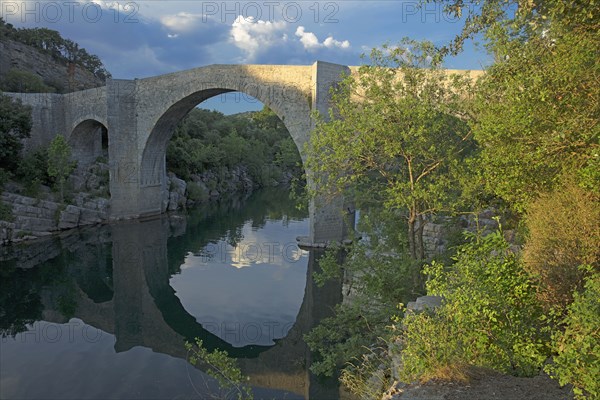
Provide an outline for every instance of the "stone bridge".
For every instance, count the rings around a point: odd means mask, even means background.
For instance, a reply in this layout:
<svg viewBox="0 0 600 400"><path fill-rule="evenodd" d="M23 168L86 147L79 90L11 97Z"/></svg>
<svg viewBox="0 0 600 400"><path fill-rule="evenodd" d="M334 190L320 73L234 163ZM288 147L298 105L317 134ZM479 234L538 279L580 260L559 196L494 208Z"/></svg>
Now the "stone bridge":
<svg viewBox="0 0 600 400"><path fill-rule="evenodd" d="M111 220L136 218L160 214L166 211L168 194L165 163L166 148L176 126L186 114L201 102L217 95L229 92L242 92L256 98L275 112L287 128L304 161L305 155L303 150L313 126L311 111L316 110L326 115L329 104L329 89L342 75L355 73L358 68L318 61L308 66L260 65L213 65L144 79L124 80L108 80L106 86L67 94L9 94L32 106L33 125L31 138L26 145L26 149L48 144L54 136L60 133L66 136L80 165L94 161L102 152L103 145L107 146L110 168ZM318 198L311 201L309 243L319 243L342 240L353 221L344 214L343 198L327 201ZM471 71L470 76L475 78L481 75L482 71ZM312 181L311 171L306 170L309 187Z"/></svg>
<svg viewBox="0 0 600 400"><path fill-rule="evenodd" d="M156 215L165 211L166 176L165 159L167 144L178 122L194 107L206 99L228 92L242 92L256 98L275 112L286 126L304 161L304 145L308 141L313 122L310 115L312 110L327 111L330 86L350 71L349 67L322 62L307 66L241 65L213 65L144 79L124 80L108 80L106 86L67 94L10 94L33 107L33 125L31 138L25 146L29 149L48 144L56 134L64 134L69 142L80 165L94 161L102 152L103 143L107 146L110 168L111 219L116 220ZM336 202L313 201L310 207L311 226L308 239L314 243L342 239L346 228L341 199ZM310 184L310 171L306 173Z"/></svg>

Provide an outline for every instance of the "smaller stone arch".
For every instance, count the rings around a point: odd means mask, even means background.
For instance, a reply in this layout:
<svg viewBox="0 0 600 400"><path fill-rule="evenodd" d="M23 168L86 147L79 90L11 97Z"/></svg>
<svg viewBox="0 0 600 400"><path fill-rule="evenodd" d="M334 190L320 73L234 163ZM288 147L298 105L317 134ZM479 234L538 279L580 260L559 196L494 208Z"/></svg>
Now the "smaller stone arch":
<svg viewBox="0 0 600 400"><path fill-rule="evenodd" d="M71 147L73 160L77 161L79 167L85 167L95 162L100 157L108 157L108 131L105 124L95 119L84 119L75 125L67 139Z"/></svg>

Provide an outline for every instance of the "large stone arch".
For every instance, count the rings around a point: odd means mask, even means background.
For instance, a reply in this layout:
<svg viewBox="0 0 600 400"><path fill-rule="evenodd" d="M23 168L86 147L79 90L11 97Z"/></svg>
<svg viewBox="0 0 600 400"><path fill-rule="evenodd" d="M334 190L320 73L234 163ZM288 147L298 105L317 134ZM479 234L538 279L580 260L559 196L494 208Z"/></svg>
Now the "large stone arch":
<svg viewBox="0 0 600 400"><path fill-rule="evenodd" d="M217 95L230 92L241 92L256 98L275 112L287 128L301 154L310 129L310 81L310 67L289 67L284 69L267 66L210 66L167 76L149 83L153 86L152 90L167 91L167 96L162 97L160 102L154 106L153 115L147 115L148 127L143 128L150 131L146 140L142 154L140 174L140 183L142 187L156 187L164 185L166 147L175 127L180 120L199 103Z"/></svg>
<svg viewBox="0 0 600 400"><path fill-rule="evenodd" d="M166 188L165 167L165 157L167 144L177 123L195 106L205 100L218 94L236 91L247 94L257 99L274 111L284 123L304 160L303 149L309 139L312 126L311 112L316 109L326 113L329 99L329 87L340 79L342 72L348 72L345 66L318 62L309 66L245 65L213 65L155 77L136 80L111 80L107 82L107 121L109 129L109 157L111 161L111 215L112 219L133 218L160 214L163 210L163 195ZM314 202L310 206L311 224L308 241L314 243L342 239L345 227L341 204L318 204ZM307 175L310 185L311 175L307 170Z"/></svg>

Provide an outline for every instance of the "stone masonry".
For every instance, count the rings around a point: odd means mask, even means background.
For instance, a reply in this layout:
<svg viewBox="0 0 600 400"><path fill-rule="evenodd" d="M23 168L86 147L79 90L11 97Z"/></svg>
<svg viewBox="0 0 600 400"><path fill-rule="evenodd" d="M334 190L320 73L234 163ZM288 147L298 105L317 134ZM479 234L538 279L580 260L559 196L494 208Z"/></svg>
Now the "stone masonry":
<svg viewBox="0 0 600 400"><path fill-rule="evenodd" d="M309 66L277 65L214 65L143 79L125 80L109 79L106 86L62 95L54 94L9 94L32 106L33 112L32 138L26 143L26 150L48 144L56 134L63 133L73 148L74 153L79 160L92 161L98 154L100 133L107 130L110 173L110 219L117 220L157 215L165 211L164 200L168 190L165 163L166 147L176 125L192 108L207 99L226 92L242 92L256 98L275 112L286 126L298 149L303 160L313 126L311 111L327 112L329 105L329 89L346 74L355 72L357 68L317 61ZM342 240L349 228L344 210L349 209L342 198L327 202L318 197L310 203L310 229L308 241L315 244ZM311 171L306 170L308 185L313 183Z"/></svg>

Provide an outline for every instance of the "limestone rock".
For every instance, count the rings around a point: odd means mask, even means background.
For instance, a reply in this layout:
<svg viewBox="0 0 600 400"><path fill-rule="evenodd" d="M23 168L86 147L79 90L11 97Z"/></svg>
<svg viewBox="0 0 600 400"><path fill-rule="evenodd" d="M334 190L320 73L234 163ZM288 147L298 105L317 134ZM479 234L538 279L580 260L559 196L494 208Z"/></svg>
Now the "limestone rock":
<svg viewBox="0 0 600 400"><path fill-rule="evenodd" d="M441 296L422 296L417 298L415 302L409 302L407 305L407 310L414 312L421 312L427 310L434 310L441 306L443 299Z"/></svg>
<svg viewBox="0 0 600 400"><path fill-rule="evenodd" d="M73 75L69 75L67 65L57 61L50 55L42 52L34 48L13 40L3 38L0 41L0 78L12 68L32 73L40 76L45 83L59 88L65 91L74 90L82 90L104 85L104 83L90 72L79 66L75 66Z"/></svg>

